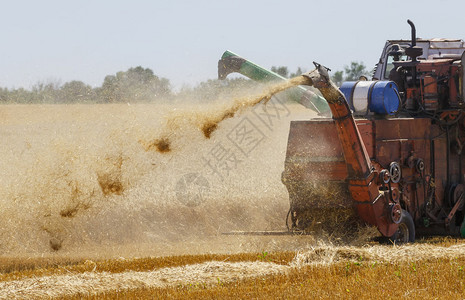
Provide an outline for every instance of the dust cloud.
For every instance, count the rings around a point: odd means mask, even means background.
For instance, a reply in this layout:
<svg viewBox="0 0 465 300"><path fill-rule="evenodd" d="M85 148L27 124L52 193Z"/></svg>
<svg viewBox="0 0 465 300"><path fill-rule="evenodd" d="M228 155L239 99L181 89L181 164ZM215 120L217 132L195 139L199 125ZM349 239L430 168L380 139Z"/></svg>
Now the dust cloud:
<svg viewBox="0 0 465 300"><path fill-rule="evenodd" d="M252 92L252 95L247 95L235 97L231 97L227 103L205 112L183 112L171 115L167 119L163 135L161 137L151 141L140 140L139 142L143 145L146 151L155 150L161 153L171 152L171 146L170 136L176 131L180 129L180 120L189 122L201 130L205 138L209 139L218 128L220 123L226 119L232 118L237 114L242 112L260 103L266 105L274 95L297 85L307 84L309 79L303 76L298 76L285 81L270 85L265 85L261 91L256 90Z"/></svg>
<svg viewBox="0 0 465 300"><path fill-rule="evenodd" d="M141 104L51 105L5 105L1 107L0 133L3 141L0 153L0 198L0 255L41 255L49 253L77 256L88 253L112 256L124 253L134 255L160 255L211 252L244 251L255 247L280 248L279 241L242 237L222 237L221 232L236 230L285 230L284 220L289 206L287 192L281 180L290 120L314 117L313 113L295 104L285 103L277 98L266 105L253 106L264 99L227 97L215 103L194 103L180 100L174 103ZM246 128L253 129L254 138L245 143L236 136ZM206 139L205 124L214 124L208 136L215 130L214 138ZM281 244L292 248L292 242L285 238Z"/></svg>

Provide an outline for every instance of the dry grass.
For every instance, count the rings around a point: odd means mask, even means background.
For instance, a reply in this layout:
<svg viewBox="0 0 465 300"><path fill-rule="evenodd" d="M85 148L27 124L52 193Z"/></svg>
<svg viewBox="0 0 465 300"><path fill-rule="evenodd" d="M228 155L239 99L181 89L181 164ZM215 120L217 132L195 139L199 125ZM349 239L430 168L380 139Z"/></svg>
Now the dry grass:
<svg viewBox="0 0 465 300"><path fill-rule="evenodd" d="M465 291L465 259L446 259L397 264L383 263L346 263L342 262L331 266L310 266L292 270L286 274L277 274L231 282L219 282L212 286L207 286L201 283L188 283L168 288L143 288L133 291L117 291L107 292L91 296L80 294L65 299L140 299L144 298L159 299L300 299L387 299L398 298L421 299L462 299Z"/></svg>
<svg viewBox="0 0 465 300"><path fill-rule="evenodd" d="M32 267L6 261L0 262L3 273L0 283L3 292L0 297L56 296L69 299L182 298L204 299L219 298L252 298L256 299L273 298L390 298L395 297L456 299L465 291L465 245L462 240L446 238L437 238L428 240L420 240L417 244L402 246L367 245L363 247L322 245L298 252L248 253L229 255L212 254L130 259L118 259L95 261L45 261L37 260Z"/></svg>
<svg viewBox="0 0 465 300"><path fill-rule="evenodd" d="M101 272L118 273L128 271L136 271L138 272L170 267L174 267L195 264L212 261L234 262L249 261L259 261L261 253L241 253L232 255L220 254L187 255L147 258L98 260L94 261L85 259L79 259L71 260L64 258L37 258L33 259L13 258L0 258L0 281L16 280L26 278L74 273L81 273L94 271ZM279 252L266 255L266 260L279 264L289 264L295 255L295 252Z"/></svg>

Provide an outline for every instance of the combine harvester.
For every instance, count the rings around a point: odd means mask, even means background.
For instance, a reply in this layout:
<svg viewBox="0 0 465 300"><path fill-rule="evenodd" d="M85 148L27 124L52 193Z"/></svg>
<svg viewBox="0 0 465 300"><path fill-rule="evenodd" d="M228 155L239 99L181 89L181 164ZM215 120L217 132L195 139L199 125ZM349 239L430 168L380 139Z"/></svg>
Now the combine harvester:
<svg viewBox="0 0 465 300"><path fill-rule="evenodd" d="M290 208L286 222L290 232L306 232L316 224L344 226L354 219L376 227L382 235L398 243L415 241L415 233L465 236L464 164L463 147L465 143L465 120L464 115L465 99L465 45L463 40L437 39L416 39L415 25L408 19L411 30L411 40L389 40L385 45L371 81L364 80L343 83L339 90L332 82L325 67L315 63L316 69L303 75L308 79L308 84L318 89L326 101L322 102L320 97L300 87L288 92L292 98L323 115L329 108L333 118L317 118L306 121L291 121L285 164L282 180L289 192ZM283 78L227 51L219 62L219 78L225 78L230 72L238 72L253 79L265 81Z"/></svg>

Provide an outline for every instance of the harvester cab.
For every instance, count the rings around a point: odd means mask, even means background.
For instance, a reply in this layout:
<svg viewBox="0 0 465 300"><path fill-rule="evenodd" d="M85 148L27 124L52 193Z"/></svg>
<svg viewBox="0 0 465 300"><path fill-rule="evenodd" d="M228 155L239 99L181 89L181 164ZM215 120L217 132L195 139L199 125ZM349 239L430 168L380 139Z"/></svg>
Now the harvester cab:
<svg viewBox="0 0 465 300"><path fill-rule="evenodd" d="M457 235L465 233L464 167L465 160L462 149L465 142L464 94L464 44L463 40L437 39L417 39L414 23L407 21L411 27L411 41L395 40L387 41L371 81L363 80L343 83L339 89L331 81L327 68L317 64L315 70L303 75L307 80L307 84L319 89L333 117L291 122L285 164L282 179L289 193L290 207L286 223L291 232L305 232L319 230L331 231L338 228L360 223L376 226L380 233L396 242L413 242L417 233ZM241 71L243 65L236 62L233 71ZM219 68L228 69L223 63L225 54L219 64Z"/></svg>

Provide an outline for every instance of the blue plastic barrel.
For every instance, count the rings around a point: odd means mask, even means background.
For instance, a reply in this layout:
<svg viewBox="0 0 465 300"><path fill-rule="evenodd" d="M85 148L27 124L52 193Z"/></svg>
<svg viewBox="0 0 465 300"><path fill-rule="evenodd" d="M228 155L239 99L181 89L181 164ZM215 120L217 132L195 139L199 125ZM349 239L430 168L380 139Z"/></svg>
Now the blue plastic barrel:
<svg viewBox="0 0 465 300"><path fill-rule="evenodd" d="M381 114L387 114L392 115L396 113L399 107L400 101L397 85L391 81L348 81L350 82L345 82L341 85L340 89L346 98L350 108L355 112L353 113L360 115L366 113L368 107L370 112Z"/></svg>
<svg viewBox="0 0 465 300"><path fill-rule="evenodd" d="M355 111L355 109L353 105L353 95L354 89L358 81L346 81L345 83L344 81L339 89L343 93L348 103L350 108L354 111Z"/></svg>
<svg viewBox="0 0 465 300"><path fill-rule="evenodd" d="M391 115L395 113L399 108L400 100L398 92L398 87L394 82L390 81L377 81L374 86L371 94L371 98L370 111L375 112L381 114L387 114Z"/></svg>

